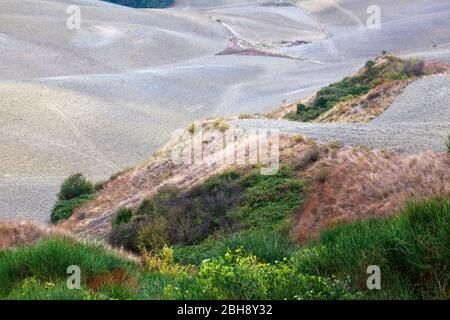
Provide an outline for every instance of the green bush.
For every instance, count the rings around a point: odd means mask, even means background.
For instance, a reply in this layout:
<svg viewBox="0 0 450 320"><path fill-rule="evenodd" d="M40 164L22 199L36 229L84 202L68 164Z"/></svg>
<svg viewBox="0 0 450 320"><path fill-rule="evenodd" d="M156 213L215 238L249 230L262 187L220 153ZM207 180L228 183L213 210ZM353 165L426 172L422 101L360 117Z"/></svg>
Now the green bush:
<svg viewBox="0 0 450 320"><path fill-rule="evenodd" d="M167 219L163 216L159 216L153 219L152 219L150 223L143 227L139 233L137 245L139 249L144 249L151 252L157 252L162 249L165 245L169 243L170 241L168 237L168 223Z"/></svg>
<svg viewBox="0 0 450 320"><path fill-rule="evenodd" d="M366 68L372 68L376 63L376 62L372 60L368 60L365 65Z"/></svg>
<svg viewBox="0 0 450 320"><path fill-rule="evenodd" d="M67 219L73 214L73 210L88 201L93 199L92 195L86 194L88 195L82 195L76 198L69 200L58 200L52 210L51 215L51 223L57 223Z"/></svg>
<svg viewBox="0 0 450 320"><path fill-rule="evenodd" d="M130 222L133 215L132 210L128 208L122 208L118 210L118 211L112 222L112 227L115 228L119 226L120 225Z"/></svg>
<svg viewBox="0 0 450 320"><path fill-rule="evenodd" d="M112 246L122 248L129 251L137 253L139 252L139 243L138 245L139 234L141 231L143 224L139 221L131 221L131 222L117 226L117 227L112 229L108 235L108 241Z"/></svg>
<svg viewBox="0 0 450 320"><path fill-rule="evenodd" d="M64 180L60 188L60 191L58 195L58 200L69 200L74 199L83 195L91 194L93 191L93 186L91 182L87 181L85 177L79 173L71 176Z"/></svg>

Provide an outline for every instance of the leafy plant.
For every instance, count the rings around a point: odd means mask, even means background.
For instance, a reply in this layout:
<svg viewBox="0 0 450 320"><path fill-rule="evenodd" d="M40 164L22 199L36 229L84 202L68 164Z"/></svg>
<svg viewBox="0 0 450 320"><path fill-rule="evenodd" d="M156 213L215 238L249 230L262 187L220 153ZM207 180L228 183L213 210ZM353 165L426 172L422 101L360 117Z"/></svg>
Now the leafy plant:
<svg viewBox="0 0 450 320"><path fill-rule="evenodd" d="M93 199L93 196L89 194L81 195L79 197L68 200L58 200L52 210L51 215L51 223L57 223L67 219L73 214L73 210L88 201Z"/></svg>
<svg viewBox="0 0 450 320"><path fill-rule="evenodd" d="M199 271L194 278L189 290L181 290L175 286L167 286L165 292L167 298L176 299L192 299L203 295L203 299L230 299L234 300L287 299L343 299L353 297L345 288L345 283L334 279L328 279L316 276L310 276L302 274L291 264L287 260L271 264L259 262L256 256L243 256L240 248L232 251L228 251L223 257L206 260L201 264Z"/></svg>
<svg viewBox="0 0 450 320"><path fill-rule="evenodd" d="M82 174L78 173L73 175L72 175L64 180L60 188L58 196L58 200L69 200L74 199L83 195L91 194L93 191L93 187L92 183L87 180Z"/></svg>

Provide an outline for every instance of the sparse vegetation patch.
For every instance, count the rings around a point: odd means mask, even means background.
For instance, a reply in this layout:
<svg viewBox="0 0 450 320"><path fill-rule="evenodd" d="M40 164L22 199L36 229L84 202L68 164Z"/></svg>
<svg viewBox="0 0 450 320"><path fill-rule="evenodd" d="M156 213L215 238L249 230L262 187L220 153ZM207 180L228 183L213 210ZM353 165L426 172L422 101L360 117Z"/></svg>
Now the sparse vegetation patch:
<svg viewBox="0 0 450 320"><path fill-rule="evenodd" d="M297 105L296 111L286 114L284 118L296 121L308 122L316 120L322 115L331 110L340 103L350 102L364 95L381 86L388 87L395 85L399 82L405 82L411 79L418 78L426 73L425 62L417 59L411 59L405 60L389 55L385 55L374 60L370 60L366 63L365 67L356 74L319 90L314 99L310 104L306 105L301 103ZM386 87L383 91L389 91ZM341 115L345 111L340 111ZM370 98L376 98L375 95Z"/></svg>

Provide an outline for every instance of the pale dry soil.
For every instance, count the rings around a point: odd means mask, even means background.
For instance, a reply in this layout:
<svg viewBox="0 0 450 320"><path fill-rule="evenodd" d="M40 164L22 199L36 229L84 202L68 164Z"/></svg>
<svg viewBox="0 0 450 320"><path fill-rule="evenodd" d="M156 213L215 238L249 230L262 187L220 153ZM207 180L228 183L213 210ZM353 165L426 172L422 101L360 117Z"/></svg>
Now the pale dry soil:
<svg viewBox="0 0 450 320"><path fill-rule="evenodd" d="M0 218L23 217L43 222L47 222L60 182L70 174L80 171L93 180L108 178L110 174L145 160L168 141L174 129L186 127L194 120L212 116L266 112L283 103L295 102L310 95L320 88L356 71L365 61L378 55L383 49L410 56L418 55L431 59L450 61L450 3L445 0L386 1L328 0L300 1L293 7L276 1L198 0L180 0L174 8L160 10L140 10L127 8L96 0L1 0L0 8ZM320 127L291 123L241 123L250 126L270 125L288 131L298 131L325 139L341 139L345 142L391 147L414 151L424 148L437 148L448 131L448 115L438 107L448 100L448 80L424 79L396 102L399 112L385 116L397 123L391 124L374 122L371 126L346 128ZM433 109L434 117L411 124L406 111L413 102ZM365 26L367 7L373 4L379 5L383 13L381 30L368 30ZM67 7L72 4L80 5L83 22L79 31L66 28ZM233 45L231 39L238 39L252 55L216 55ZM434 97L437 104L427 103L426 97Z"/></svg>

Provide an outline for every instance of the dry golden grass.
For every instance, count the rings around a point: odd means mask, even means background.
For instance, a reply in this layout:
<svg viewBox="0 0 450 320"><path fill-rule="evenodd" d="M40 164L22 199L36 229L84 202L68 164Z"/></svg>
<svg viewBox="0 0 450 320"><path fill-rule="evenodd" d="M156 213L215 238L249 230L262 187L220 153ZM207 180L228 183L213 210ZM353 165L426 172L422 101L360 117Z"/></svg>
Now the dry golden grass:
<svg viewBox="0 0 450 320"><path fill-rule="evenodd" d="M298 216L297 226L293 232L294 237L302 242L315 238L323 228L340 223L375 217L383 217L391 214L402 207L410 199L422 199L438 195L442 196L450 195L450 157L444 153L425 152L418 155L407 155L385 150L372 151L364 148L355 149L345 148L324 158L313 165L302 175L309 180L305 202Z"/></svg>
<svg viewBox="0 0 450 320"><path fill-rule="evenodd" d="M68 232L61 229L57 227L48 227L41 225L35 223L30 221L15 222L9 221L0 222L0 250L5 249L11 248L23 245L28 245L32 244L41 239L45 237L51 236L66 237L72 237Z"/></svg>
<svg viewBox="0 0 450 320"><path fill-rule="evenodd" d="M29 221L16 222L10 221L0 221L0 250L13 249L19 246L32 245L42 239L51 237L66 238L79 242L86 243L95 243L103 247L111 253L124 259L132 261L136 263L140 263L141 259L133 254L123 250L113 248L103 242L100 242L90 238L80 238L68 231L58 226L52 226L50 227L42 225Z"/></svg>
<svg viewBox="0 0 450 320"><path fill-rule="evenodd" d="M87 282L87 286L94 291L100 291L105 288L110 288L116 286L124 287L133 292L137 292L139 287L138 280L130 275L127 271L119 268L111 270L113 271L106 273L90 278Z"/></svg>

